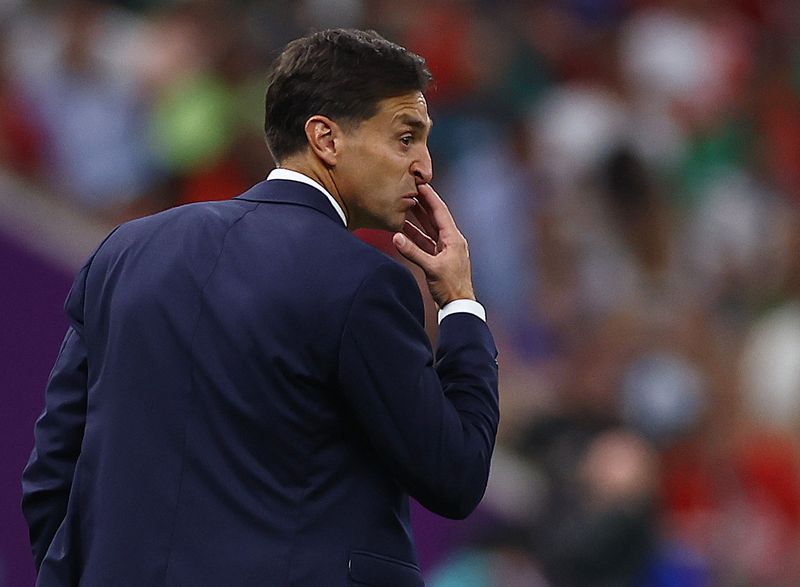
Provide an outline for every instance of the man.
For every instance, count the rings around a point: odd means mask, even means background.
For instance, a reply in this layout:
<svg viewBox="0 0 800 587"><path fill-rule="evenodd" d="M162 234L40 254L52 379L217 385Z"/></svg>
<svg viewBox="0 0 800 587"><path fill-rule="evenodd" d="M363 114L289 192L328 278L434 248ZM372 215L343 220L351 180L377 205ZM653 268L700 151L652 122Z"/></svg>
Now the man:
<svg viewBox="0 0 800 587"><path fill-rule="evenodd" d="M23 477L23 508L29 524L40 585L339 586L354 585L422 586L411 534L407 493L441 515L460 519L473 511L484 492L498 420L496 351L480 305L474 300L467 247L445 205L428 185L433 171L426 143L431 126L423 93L430 76L421 58L371 32L331 30L289 43L271 72L266 103L267 144L280 167L264 181L232 201L189 205L125 224L110 235L81 270L65 305L71 324L47 387L45 411L36 424L36 445ZM391 229L397 251L423 269L441 317L436 365L423 326L423 304L409 270L351 235L345 227Z"/></svg>

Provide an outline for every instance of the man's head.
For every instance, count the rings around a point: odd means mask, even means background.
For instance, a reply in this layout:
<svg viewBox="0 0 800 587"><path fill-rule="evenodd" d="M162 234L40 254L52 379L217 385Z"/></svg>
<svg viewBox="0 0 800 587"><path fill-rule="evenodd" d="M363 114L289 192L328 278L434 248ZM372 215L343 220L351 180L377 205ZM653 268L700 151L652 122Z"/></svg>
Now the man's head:
<svg viewBox="0 0 800 587"><path fill-rule="evenodd" d="M402 225L406 210L412 206L417 184L429 181L432 171L426 143L431 124L422 92L430 81L431 76L422 58L372 32L349 30L326 30L291 42L275 62L267 88L265 127L268 146L278 165L301 162L299 170L313 173L344 206L350 227L372 227L398 230Z"/></svg>
<svg viewBox="0 0 800 587"><path fill-rule="evenodd" d="M270 74L266 98L265 128L268 146L276 162L281 163L284 158L306 147L305 124L310 117L317 114L326 116L342 125L353 125L374 116L381 100L415 91L423 92L432 78L422 58L370 31L346 30L335 29L322 31L290 42L277 59Z"/></svg>

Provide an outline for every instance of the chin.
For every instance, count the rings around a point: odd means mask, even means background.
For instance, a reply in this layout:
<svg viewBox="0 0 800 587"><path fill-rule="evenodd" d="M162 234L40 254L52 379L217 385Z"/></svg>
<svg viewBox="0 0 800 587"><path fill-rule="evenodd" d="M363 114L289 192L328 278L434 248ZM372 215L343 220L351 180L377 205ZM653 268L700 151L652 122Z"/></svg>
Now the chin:
<svg viewBox="0 0 800 587"><path fill-rule="evenodd" d="M388 225L383 229L392 232L402 232L405 224L406 216L404 213L398 220L394 221L391 225Z"/></svg>
<svg viewBox="0 0 800 587"><path fill-rule="evenodd" d="M405 213L400 218L382 219L374 218L366 225L363 228L393 232L398 232L402 231L405 221Z"/></svg>
<svg viewBox="0 0 800 587"><path fill-rule="evenodd" d="M405 220L405 215L404 217L384 229L392 232L401 232L404 226Z"/></svg>

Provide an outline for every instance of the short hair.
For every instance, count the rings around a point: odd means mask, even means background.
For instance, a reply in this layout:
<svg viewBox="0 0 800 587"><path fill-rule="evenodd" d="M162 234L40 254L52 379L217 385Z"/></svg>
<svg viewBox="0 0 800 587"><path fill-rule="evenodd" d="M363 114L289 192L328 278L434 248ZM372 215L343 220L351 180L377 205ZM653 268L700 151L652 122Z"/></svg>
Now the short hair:
<svg viewBox="0 0 800 587"><path fill-rule="evenodd" d="M343 125L357 124L375 115L381 100L415 91L424 91L432 78L423 58L404 48L385 39L375 32L349 29L328 29L291 41L276 60L269 75L266 96L265 128L267 145L276 163L306 147L305 124L310 117L318 114L326 116Z"/></svg>

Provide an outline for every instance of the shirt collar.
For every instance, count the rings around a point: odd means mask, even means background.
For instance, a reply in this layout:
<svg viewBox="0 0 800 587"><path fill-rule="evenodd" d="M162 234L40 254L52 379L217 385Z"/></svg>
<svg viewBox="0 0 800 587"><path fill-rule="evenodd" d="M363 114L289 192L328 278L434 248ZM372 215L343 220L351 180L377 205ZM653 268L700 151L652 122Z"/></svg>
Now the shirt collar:
<svg viewBox="0 0 800 587"><path fill-rule="evenodd" d="M339 203L333 197L323 186L313 179L299 172L292 170L280 168L276 168L270 172L267 177L267 181L272 180L284 180L300 182L313 187L323 193L330 202L346 227L347 221L345 214Z"/></svg>

